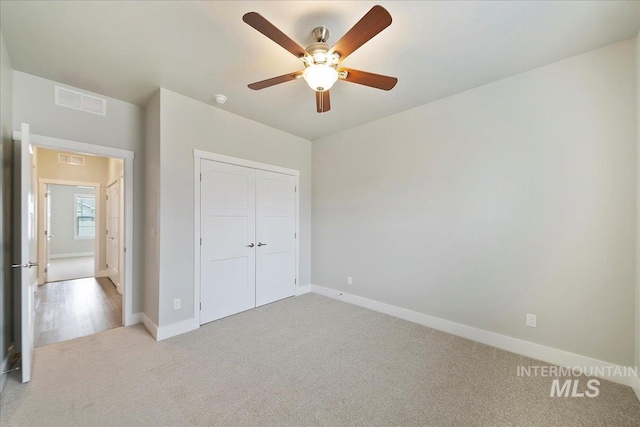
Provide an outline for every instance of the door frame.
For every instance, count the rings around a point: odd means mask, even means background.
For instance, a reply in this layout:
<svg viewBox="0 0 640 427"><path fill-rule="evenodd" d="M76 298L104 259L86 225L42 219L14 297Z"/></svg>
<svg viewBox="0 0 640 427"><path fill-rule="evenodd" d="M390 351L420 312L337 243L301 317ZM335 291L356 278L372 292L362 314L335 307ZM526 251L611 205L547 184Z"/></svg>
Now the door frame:
<svg viewBox="0 0 640 427"><path fill-rule="evenodd" d="M125 244L123 286L123 325L128 327L137 323L134 317L133 306L133 255L134 251L133 228L133 188L134 166L134 151L75 141L41 135L31 134L30 139L31 145L45 148L113 158L123 160L124 164L124 210L125 216L124 220ZM21 132L13 131L13 140L18 141L22 140Z"/></svg>
<svg viewBox="0 0 640 427"><path fill-rule="evenodd" d="M294 176L295 178L295 231L296 239L295 250L296 254L295 259L295 282L296 296L298 293L300 284L299 273L299 242L300 238L299 225L299 199L300 195L299 188L299 181L300 171L287 168L235 157L195 149L193 150L194 160L194 262L194 317L197 321L198 326L200 326L200 307L201 273L200 269L201 253L200 239L201 235L201 196L201 160L210 160L222 163Z"/></svg>
<svg viewBox="0 0 640 427"><path fill-rule="evenodd" d="M38 273L38 285L44 284L45 275L44 270L48 263L50 255L47 241L43 233L45 226L45 220L44 216L45 210L45 202L44 197L46 185L55 185L78 186L94 187L96 204L95 208L97 213L95 227L96 231L96 235L94 239L94 277L102 277L102 272L100 268L100 262L102 234L101 232L102 220L100 216L101 202L101 189L102 185L100 183L66 180L43 178L38 178L38 200L39 202L37 224L38 240L38 258L39 262Z"/></svg>

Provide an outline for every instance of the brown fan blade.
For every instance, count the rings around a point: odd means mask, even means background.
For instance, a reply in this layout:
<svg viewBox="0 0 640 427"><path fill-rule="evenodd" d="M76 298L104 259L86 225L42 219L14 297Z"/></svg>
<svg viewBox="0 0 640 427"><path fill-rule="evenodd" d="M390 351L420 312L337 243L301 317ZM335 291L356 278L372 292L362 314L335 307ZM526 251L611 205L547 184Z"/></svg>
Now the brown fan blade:
<svg viewBox="0 0 640 427"><path fill-rule="evenodd" d="M315 91L316 97L317 112L320 113L326 112L330 110L330 97L329 90L325 90L327 91L319 92Z"/></svg>
<svg viewBox="0 0 640 427"><path fill-rule="evenodd" d="M300 71L291 73L268 79L250 84L248 86L250 89L257 90L263 89L271 86L290 81L296 80L298 76L302 74Z"/></svg>
<svg viewBox="0 0 640 427"><path fill-rule="evenodd" d="M243 16L243 21L290 52L297 57L306 56L307 54L304 48L303 48L281 31L262 16L255 12L249 12Z"/></svg>
<svg viewBox="0 0 640 427"><path fill-rule="evenodd" d="M386 76L348 68L340 68L340 72L346 71L347 75L344 81L355 83L367 86L384 90L390 90L397 84L398 78Z"/></svg>
<svg viewBox="0 0 640 427"><path fill-rule="evenodd" d="M391 24L392 20L391 16L386 9L381 6L376 5L341 38L331 49L329 53L339 53L341 61L367 42Z"/></svg>

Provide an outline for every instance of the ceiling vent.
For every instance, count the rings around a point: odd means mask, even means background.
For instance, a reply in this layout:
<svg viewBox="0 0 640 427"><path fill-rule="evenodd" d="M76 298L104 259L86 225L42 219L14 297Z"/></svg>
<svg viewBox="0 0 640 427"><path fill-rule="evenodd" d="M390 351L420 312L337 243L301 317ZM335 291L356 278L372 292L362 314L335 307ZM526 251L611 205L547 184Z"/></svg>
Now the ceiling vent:
<svg viewBox="0 0 640 427"><path fill-rule="evenodd" d="M106 116L106 99L90 95L62 87L56 86L55 89L55 103L58 105L99 115Z"/></svg>
<svg viewBox="0 0 640 427"><path fill-rule="evenodd" d="M78 156L66 154L58 154L58 159L59 163L74 165L82 166L85 164L85 160L83 156Z"/></svg>

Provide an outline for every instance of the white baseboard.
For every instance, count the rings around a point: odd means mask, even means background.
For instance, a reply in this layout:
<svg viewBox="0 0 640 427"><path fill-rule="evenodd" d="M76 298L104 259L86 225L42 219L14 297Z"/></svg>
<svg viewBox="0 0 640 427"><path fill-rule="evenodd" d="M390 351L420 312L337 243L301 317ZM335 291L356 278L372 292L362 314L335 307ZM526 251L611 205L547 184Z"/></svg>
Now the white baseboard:
<svg viewBox="0 0 640 427"><path fill-rule="evenodd" d="M312 284L311 292L315 293L373 310L458 336L555 365L569 367L602 367L613 370L617 368L624 369L624 367L562 350L499 334L399 307L351 294ZM640 386L640 379L636 377L605 376L604 379L631 387L638 393Z"/></svg>
<svg viewBox="0 0 640 427"><path fill-rule="evenodd" d="M311 292L311 285L302 285L296 287L296 296Z"/></svg>
<svg viewBox="0 0 640 427"><path fill-rule="evenodd" d="M133 313L130 317L129 325L125 325L128 326L132 326L138 324L143 323L143 319L144 313L140 312L136 313Z"/></svg>
<svg viewBox="0 0 640 427"><path fill-rule="evenodd" d="M195 318L189 319L165 326L159 327L143 313L139 313L142 315L142 322L157 342L158 341L162 340L191 331L200 327L199 323Z"/></svg>
<svg viewBox="0 0 640 427"><path fill-rule="evenodd" d="M106 270L99 270L95 277L104 278L109 276L109 270L105 269Z"/></svg>
<svg viewBox="0 0 640 427"><path fill-rule="evenodd" d="M94 252L84 252L80 253L76 253L56 254L51 254L48 259L58 259L69 258L88 257L92 257L94 256Z"/></svg>
<svg viewBox="0 0 640 427"><path fill-rule="evenodd" d="M158 341L162 340L194 330L200 327L199 321L194 318L192 318L177 322L169 325L163 326L157 328L156 339Z"/></svg>
<svg viewBox="0 0 640 427"><path fill-rule="evenodd" d="M142 320L142 322L146 328L157 341L157 337L158 327L152 320L147 317L145 313L139 313L137 314L141 314Z"/></svg>

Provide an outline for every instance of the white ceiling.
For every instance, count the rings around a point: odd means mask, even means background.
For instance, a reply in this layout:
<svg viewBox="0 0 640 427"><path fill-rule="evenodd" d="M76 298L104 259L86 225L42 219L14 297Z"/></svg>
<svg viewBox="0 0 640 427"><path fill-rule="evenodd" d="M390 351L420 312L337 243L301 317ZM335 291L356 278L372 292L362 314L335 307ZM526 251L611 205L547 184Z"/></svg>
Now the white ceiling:
<svg viewBox="0 0 640 427"><path fill-rule="evenodd" d="M223 109L312 140L565 58L635 36L639 28L640 5L637 1L565 2L417 2L380 2L393 16L393 24L345 60L344 66L399 77L399 84L388 92L339 81L331 91L331 111L322 115L315 112L315 95L303 81L290 82L259 91L247 89L248 83L302 69L298 59L244 23L241 16L248 11L257 11L303 46L308 45L311 30L317 26L327 26L332 34L328 43L333 44L376 3L367 1L229 2L56 2L3 2L1 6L1 26L15 69L143 106L151 94L160 86L216 106L212 99L214 94L223 93L229 98Z"/></svg>

